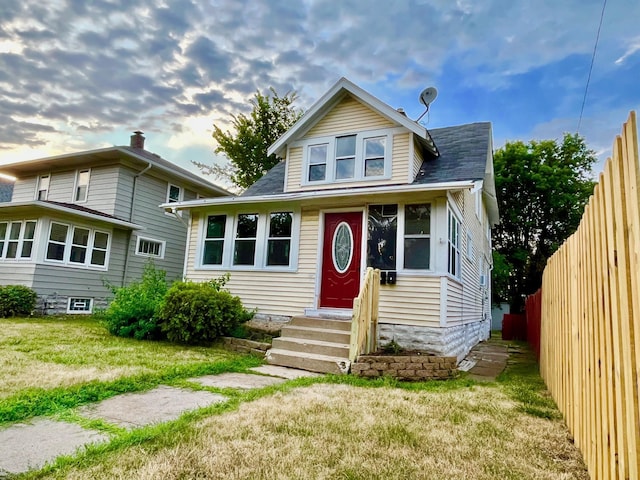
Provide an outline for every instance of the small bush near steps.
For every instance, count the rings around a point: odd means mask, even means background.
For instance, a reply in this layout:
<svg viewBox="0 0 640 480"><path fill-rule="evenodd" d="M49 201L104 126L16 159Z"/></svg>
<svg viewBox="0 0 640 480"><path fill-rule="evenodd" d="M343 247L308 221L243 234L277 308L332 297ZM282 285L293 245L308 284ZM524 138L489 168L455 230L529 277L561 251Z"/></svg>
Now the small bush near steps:
<svg viewBox="0 0 640 480"><path fill-rule="evenodd" d="M8 285L6 286L0 286L0 317L8 317L20 315L30 315L33 311L36 305L37 295L32 289L22 285Z"/></svg>
<svg viewBox="0 0 640 480"><path fill-rule="evenodd" d="M244 308L239 298L231 294L222 288L229 277L227 276L204 283L184 282L176 282L169 290L158 312L158 318L162 325L162 331L170 341L193 344L207 343L229 334L241 324L250 319L253 314Z"/></svg>

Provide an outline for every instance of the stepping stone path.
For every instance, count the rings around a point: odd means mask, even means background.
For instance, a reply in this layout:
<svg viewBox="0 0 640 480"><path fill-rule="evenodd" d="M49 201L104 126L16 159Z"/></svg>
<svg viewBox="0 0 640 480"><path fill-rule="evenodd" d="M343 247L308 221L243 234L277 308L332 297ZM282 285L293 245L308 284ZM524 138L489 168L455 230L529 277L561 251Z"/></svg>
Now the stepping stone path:
<svg viewBox="0 0 640 480"><path fill-rule="evenodd" d="M83 428L76 424L44 418L38 418L26 422L12 425L6 428L0 428L0 480L8 475L22 473L32 469L39 469L59 456L73 454L87 445L109 441L109 436L97 431ZM80 407L75 411L84 418L97 419L129 429L174 420L187 411L227 401L227 397L216 393L164 386L159 386L154 389L146 392L119 395L95 404ZM229 373L188 379L205 386L243 389L260 388L281 383L289 379L320 376L319 374L283 367L264 366L251 369L271 376L253 374Z"/></svg>

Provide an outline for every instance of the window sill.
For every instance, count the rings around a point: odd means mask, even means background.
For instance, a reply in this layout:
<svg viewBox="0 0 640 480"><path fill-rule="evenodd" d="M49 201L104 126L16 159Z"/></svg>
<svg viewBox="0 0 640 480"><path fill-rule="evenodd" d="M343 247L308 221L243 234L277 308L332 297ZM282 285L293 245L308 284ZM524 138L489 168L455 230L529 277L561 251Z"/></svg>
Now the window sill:
<svg viewBox="0 0 640 480"><path fill-rule="evenodd" d="M108 266L97 266L81 265L69 263L60 262L49 260L45 260L41 263L44 265L51 266L56 266L75 269L79 270L102 271L108 271Z"/></svg>
<svg viewBox="0 0 640 480"><path fill-rule="evenodd" d="M242 272L260 272L267 273L265 272L276 273L296 273L297 269L294 267L268 267L246 266L235 266L213 265L202 265L193 268L196 271L220 271L231 272L235 271Z"/></svg>

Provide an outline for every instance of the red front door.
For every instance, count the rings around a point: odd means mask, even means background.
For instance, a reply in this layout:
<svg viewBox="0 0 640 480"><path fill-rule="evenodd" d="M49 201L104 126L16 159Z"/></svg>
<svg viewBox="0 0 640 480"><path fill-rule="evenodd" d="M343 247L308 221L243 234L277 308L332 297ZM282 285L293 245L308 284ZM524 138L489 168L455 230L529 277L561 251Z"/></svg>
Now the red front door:
<svg viewBox="0 0 640 480"><path fill-rule="evenodd" d="M362 212L347 212L343 213L325 213L325 219L323 245L321 282L320 293L320 307L339 308L352 308L354 299L359 293L360 284L361 262Z"/></svg>

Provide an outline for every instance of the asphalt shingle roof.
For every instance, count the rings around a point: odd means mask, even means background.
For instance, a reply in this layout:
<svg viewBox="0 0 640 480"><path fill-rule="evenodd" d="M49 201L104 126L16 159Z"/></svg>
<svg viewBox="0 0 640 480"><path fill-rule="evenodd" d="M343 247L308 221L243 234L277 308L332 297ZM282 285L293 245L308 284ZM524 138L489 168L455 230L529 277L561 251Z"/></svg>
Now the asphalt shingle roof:
<svg viewBox="0 0 640 480"><path fill-rule="evenodd" d="M12 198L13 186L13 182L6 180L0 179L0 202L10 202Z"/></svg>
<svg viewBox="0 0 640 480"><path fill-rule="evenodd" d="M422 184L474 180L483 180L486 166L487 154L491 146L491 123L483 122L433 129L429 131L440 154L437 158L430 157L425 159L413 183ZM264 196L284 193L285 162L280 162L254 184L245 191L241 196Z"/></svg>

